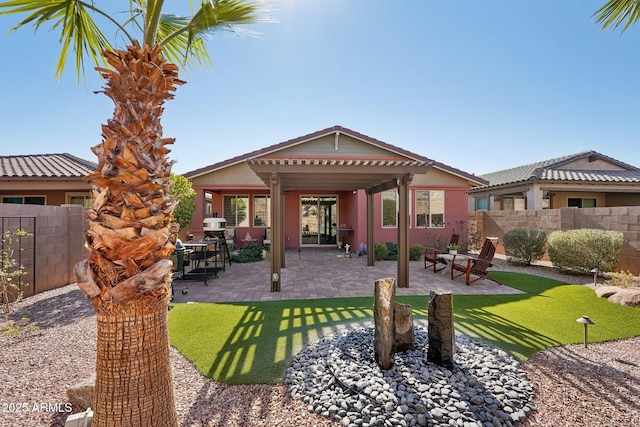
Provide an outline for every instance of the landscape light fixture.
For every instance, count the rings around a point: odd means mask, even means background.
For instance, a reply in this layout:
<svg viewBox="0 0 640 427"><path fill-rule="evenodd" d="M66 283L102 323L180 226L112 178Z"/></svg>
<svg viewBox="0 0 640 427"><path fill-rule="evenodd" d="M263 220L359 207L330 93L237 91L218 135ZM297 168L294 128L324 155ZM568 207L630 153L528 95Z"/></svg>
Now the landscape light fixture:
<svg viewBox="0 0 640 427"><path fill-rule="evenodd" d="M599 272L598 268L595 268L589 271L594 274L594 286L598 285L597 284L597 276Z"/></svg>
<svg viewBox="0 0 640 427"><path fill-rule="evenodd" d="M588 333L587 331L588 325L592 325L596 323L587 316L583 316L575 320L579 323L582 323L584 326L584 347L587 348L588 338Z"/></svg>

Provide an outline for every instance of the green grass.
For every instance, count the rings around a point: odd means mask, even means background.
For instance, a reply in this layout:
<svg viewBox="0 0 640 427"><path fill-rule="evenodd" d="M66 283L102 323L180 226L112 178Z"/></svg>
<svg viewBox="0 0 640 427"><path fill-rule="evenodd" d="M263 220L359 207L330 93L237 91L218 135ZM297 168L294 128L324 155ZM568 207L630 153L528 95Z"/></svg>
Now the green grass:
<svg viewBox="0 0 640 427"><path fill-rule="evenodd" d="M205 375L230 384L275 383L281 381L288 360L307 344L332 331L344 326L372 320L373 297L277 301L270 302L174 304L169 314L170 342ZM476 295L454 296L454 317L456 332L483 340L507 351L523 362L538 351L549 347L583 342L583 326L575 321L582 315L588 315L597 323L589 327L589 342L598 342L640 336L640 309L620 306L598 298L592 290L584 286L564 284L554 280L516 273L497 272L494 277L504 283L527 292L520 295ZM427 319L428 295L396 298L400 302L412 304L415 319Z"/></svg>

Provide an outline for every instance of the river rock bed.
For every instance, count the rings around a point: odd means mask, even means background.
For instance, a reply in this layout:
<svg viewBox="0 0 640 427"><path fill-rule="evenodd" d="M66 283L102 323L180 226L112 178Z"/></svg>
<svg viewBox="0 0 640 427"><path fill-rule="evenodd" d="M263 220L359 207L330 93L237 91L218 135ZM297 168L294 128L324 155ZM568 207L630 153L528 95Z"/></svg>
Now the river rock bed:
<svg viewBox="0 0 640 427"><path fill-rule="evenodd" d="M300 399L307 405L308 411L341 421L344 426L465 426L518 426L534 408L532 402L534 390L520 366L508 353L467 337L457 336L453 368L449 370L427 361L428 336L425 327L415 326L415 349L394 355L393 368L385 372L375 361L373 346L374 329L368 325L336 332L309 345L294 358L286 372L284 383L293 398Z"/></svg>

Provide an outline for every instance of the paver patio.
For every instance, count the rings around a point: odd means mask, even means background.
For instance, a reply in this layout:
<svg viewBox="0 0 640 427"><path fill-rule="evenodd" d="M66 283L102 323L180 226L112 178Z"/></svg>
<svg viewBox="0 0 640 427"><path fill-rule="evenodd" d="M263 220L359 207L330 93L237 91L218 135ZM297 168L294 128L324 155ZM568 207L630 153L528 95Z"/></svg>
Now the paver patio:
<svg viewBox="0 0 640 427"><path fill-rule="evenodd" d="M397 277L397 261L377 261L374 266L367 266L367 257L344 258L344 253L334 248L302 248L287 250L285 254L285 267L281 271L281 292L270 292L270 274L268 261L227 265L226 271L218 273L218 279L208 279L208 286L198 281L178 280L174 282L174 302L230 302L349 297L373 296L374 281L386 277ZM428 296L431 290L440 289L452 291L454 295L493 294L518 294L522 291L487 280L468 286L464 283L464 276L452 281L448 273L434 273L432 269L425 270L423 261L410 261L409 288L397 288L396 295L423 295ZM183 289L187 290L187 294L181 294Z"/></svg>

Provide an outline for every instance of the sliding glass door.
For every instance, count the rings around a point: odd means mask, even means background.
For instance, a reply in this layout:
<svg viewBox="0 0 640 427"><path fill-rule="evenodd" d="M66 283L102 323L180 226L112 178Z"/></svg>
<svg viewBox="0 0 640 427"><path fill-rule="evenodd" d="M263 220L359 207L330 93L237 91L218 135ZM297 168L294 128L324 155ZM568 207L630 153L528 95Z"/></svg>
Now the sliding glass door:
<svg viewBox="0 0 640 427"><path fill-rule="evenodd" d="M311 195L311 196L301 196L301 245L335 245L337 242L337 196L321 196Z"/></svg>

